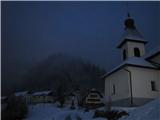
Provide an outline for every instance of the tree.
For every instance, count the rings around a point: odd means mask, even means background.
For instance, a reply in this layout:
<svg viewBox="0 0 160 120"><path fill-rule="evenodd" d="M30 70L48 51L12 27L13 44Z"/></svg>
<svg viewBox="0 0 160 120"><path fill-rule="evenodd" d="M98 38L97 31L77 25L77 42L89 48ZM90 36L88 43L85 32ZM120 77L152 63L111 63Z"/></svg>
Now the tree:
<svg viewBox="0 0 160 120"><path fill-rule="evenodd" d="M65 88L63 84L61 84L57 89L57 100L60 104L59 108L60 107L63 107L65 102Z"/></svg>
<svg viewBox="0 0 160 120"><path fill-rule="evenodd" d="M19 97L15 97L14 95L9 98L7 106L5 110L3 111L2 112L2 120L19 120L25 118L28 112L28 108L23 98Z"/></svg>

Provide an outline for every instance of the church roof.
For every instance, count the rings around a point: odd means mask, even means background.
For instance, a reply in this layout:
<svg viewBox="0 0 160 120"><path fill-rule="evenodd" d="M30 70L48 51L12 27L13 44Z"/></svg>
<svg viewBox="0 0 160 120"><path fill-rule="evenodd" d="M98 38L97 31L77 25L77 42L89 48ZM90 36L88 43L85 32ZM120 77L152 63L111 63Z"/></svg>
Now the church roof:
<svg viewBox="0 0 160 120"><path fill-rule="evenodd" d="M129 14L128 15L128 16L124 23L125 25L125 32L122 37L122 39L118 45L117 47L120 48L126 41L139 42L143 43L147 43L147 40L146 42L141 34L136 28L134 24L134 20L131 18Z"/></svg>
<svg viewBox="0 0 160 120"><path fill-rule="evenodd" d="M120 65L113 69L109 72L102 76L103 78L108 76L120 69L125 66L132 66L146 68L154 69L158 69L158 68L150 63L144 59L139 57L132 57L128 59L127 59L121 64Z"/></svg>
<svg viewBox="0 0 160 120"><path fill-rule="evenodd" d="M156 55L159 54L160 54L160 46L156 47L149 52L149 53L144 56L145 59L147 59L151 58Z"/></svg>
<svg viewBox="0 0 160 120"><path fill-rule="evenodd" d="M117 48L119 48L127 41L139 42L143 43L147 43L147 40L146 42L140 32L136 29L129 29L127 28L124 33L122 37L122 39L118 44Z"/></svg>

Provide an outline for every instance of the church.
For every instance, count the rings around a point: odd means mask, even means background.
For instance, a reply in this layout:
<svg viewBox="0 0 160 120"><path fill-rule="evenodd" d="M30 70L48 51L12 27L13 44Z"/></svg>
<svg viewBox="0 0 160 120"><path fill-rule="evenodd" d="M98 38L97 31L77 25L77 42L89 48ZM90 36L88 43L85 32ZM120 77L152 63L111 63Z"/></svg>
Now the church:
<svg viewBox="0 0 160 120"><path fill-rule="evenodd" d="M160 96L159 92L160 88L160 47L157 47L150 51L149 53L145 53L145 44L148 44L147 43L146 39L145 41L142 35L137 29L134 22L134 19L128 14L127 18L124 23L125 27L124 36L123 34L122 38L117 46L117 48L121 49L122 53L123 62L112 70L104 75L103 77L105 80L105 97L107 98L111 98L112 104L116 106L139 106L144 104Z"/></svg>

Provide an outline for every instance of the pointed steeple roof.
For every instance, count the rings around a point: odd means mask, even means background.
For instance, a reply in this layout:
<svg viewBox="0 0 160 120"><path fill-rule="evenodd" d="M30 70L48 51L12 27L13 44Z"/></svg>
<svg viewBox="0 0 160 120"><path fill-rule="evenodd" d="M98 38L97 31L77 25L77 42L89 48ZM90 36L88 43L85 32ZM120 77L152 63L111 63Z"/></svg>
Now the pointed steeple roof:
<svg viewBox="0 0 160 120"><path fill-rule="evenodd" d="M125 27L125 31L122 37L122 39L118 45L117 47L120 48L121 48L121 47L126 41L130 41L143 43L147 43L147 40L146 42L140 32L136 29L136 27L134 23L134 19L131 18L129 12L127 18L124 23Z"/></svg>

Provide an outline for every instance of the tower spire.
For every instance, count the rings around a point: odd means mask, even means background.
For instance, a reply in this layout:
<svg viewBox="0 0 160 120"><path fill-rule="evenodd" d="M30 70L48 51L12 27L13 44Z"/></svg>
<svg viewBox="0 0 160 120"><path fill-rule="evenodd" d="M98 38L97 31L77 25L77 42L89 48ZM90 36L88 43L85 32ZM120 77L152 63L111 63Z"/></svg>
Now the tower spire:
<svg viewBox="0 0 160 120"><path fill-rule="evenodd" d="M129 13L127 14L127 18L124 23L125 25L125 29L128 29L126 28L131 29L136 29L135 24L134 26L134 21L131 17Z"/></svg>
<svg viewBox="0 0 160 120"><path fill-rule="evenodd" d="M128 19L130 17L130 13L128 11L128 15L127 13Z"/></svg>
<svg viewBox="0 0 160 120"><path fill-rule="evenodd" d="M126 6L127 16L130 17L129 8L128 2L126 2Z"/></svg>

